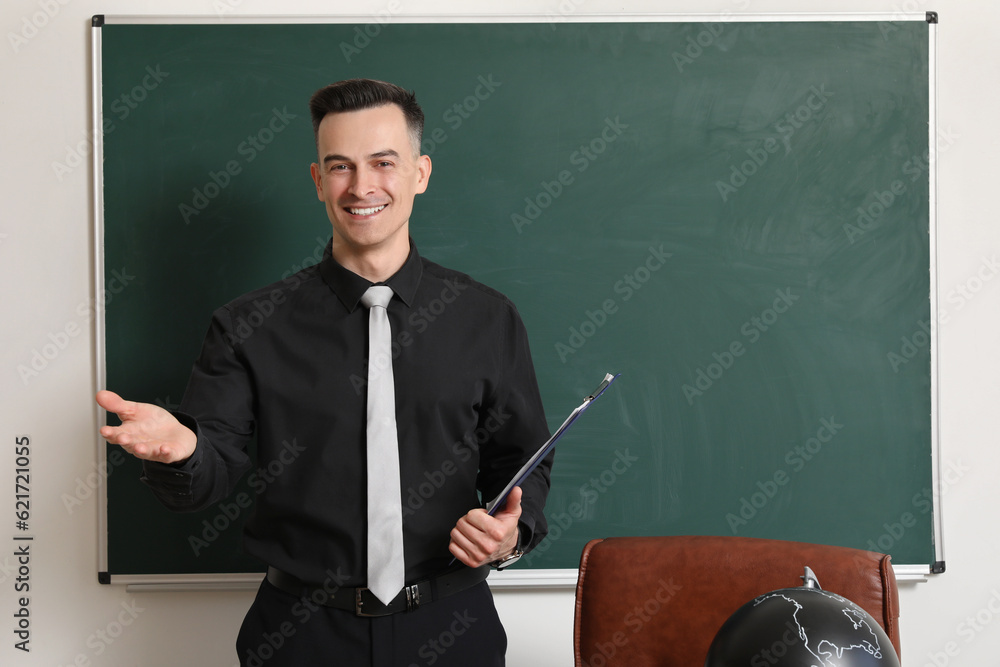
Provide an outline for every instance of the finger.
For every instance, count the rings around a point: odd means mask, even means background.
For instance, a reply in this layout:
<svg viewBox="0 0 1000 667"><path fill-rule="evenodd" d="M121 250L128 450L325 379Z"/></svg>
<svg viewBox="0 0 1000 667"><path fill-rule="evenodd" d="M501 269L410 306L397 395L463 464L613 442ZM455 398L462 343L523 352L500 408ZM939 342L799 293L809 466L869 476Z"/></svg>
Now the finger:
<svg viewBox="0 0 1000 667"><path fill-rule="evenodd" d="M98 404L108 412L115 413L121 418L131 415L134 411L135 407L135 403L124 399L114 392L107 390L102 390L97 393L96 398Z"/></svg>
<svg viewBox="0 0 1000 667"><path fill-rule="evenodd" d="M492 553L508 534L510 528L512 515L491 516L481 509L471 510L455 527L460 529L465 536L487 554Z"/></svg>
<svg viewBox="0 0 1000 667"><path fill-rule="evenodd" d="M100 435L105 438L108 442L118 445L129 445L133 440L133 435L122 426L117 427L113 426L102 426L99 430Z"/></svg>
<svg viewBox="0 0 1000 667"><path fill-rule="evenodd" d="M475 559L474 559L466 552L460 548L453 542L449 544L449 550L456 559L465 565L474 568L478 567L481 563Z"/></svg>
<svg viewBox="0 0 1000 667"><path fill-rule="evenodd" d="M450 535L451 541L466 553L472 554L483 550L483 546L480 541L484 535L481 529L470 522L467 517L464 517L457 522Z"/></svg>
<svg viewBox="0 0 1000 667"><path fill-rule="evenodd" d="M504 519L512 517L519 518L521 513L521 500L523 491L519 486L515 486L510 492L502 509L497 512L494 517L500 519Z"/></svg>
<svg viewBox="0 0 1000 667"><path fill-rule="evenodd" d="M123 419L122 423L116 426L108 425L101 426L99 430L100 434L113 443L122 445L142 442L148 439L144 428L144 424L133 419L125 420Z"/></svg>
<svg viewBox="0 0 1000 667"><path fill-rule="evenodd" d="M452 539L456 544L460 548L472 558L481 562L489 557L496 549L499 544L498 536L501 531L486 532L474 524L465 517L458 522L452 532ZM493 522L492 517L485 517Z"/></svg>
<svg viewBox="0 0 1000 667"><path fill-rule="evenodd" d="M469 567L477 567L491 560L490 555L491 552L483 549L472 541L468 539L466 535L459 533L457 530L453 532L453 538L449 545L449 551L459 560Z"/></svg>
<svg viewBox="0 0 1000 667"><path fill-rule="evenodd" d="M456 529L452 531L451 540L449 544L449 551L459 560L464 564L473 567L478 566L478 558L473 555L473 546L469 540Z"/></svg>
<svg viewBox="0 0 1000 667"><path fill-rule="evenodd" d="M140 458L152 458L151 454L152 450L151 446L141 432L136 432L134 423L129 423L118 427L106 426L100 428L100 434L110 443L120 446L129 453Z"/></svg>
<svg viewBox="0 0 1000 667"><path fill-rule="evenodd" d="M487 530L491 522L495 519L488 515L485 510L478 508L470 511L459 520L458 525L466 523L477 531L483 532ZM465 531L471 534L472 531Z"/></svg>
<svg viewBox="0 0 1000 667"><path fill-rule="evenodd" d="M126 434L120 442L114 443L119 445L124 450L135 457L144 460L156 461L166 463L172 463L177 457L173 455L169 447L162 445L158 445L141 441L133 443L130 441L130 437Z"/></svg>

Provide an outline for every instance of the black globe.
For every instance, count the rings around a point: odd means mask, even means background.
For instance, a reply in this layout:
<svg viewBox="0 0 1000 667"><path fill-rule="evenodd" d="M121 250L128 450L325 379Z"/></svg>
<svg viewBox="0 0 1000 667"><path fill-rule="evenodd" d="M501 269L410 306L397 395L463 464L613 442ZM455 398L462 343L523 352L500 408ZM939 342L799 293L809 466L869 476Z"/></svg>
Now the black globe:
<svg viewBox="0 0 1000 667"><path fill-rule="evenodd" d="M762 595L739 608L720 628L710 647L704 667L900 667L900 663L889 638L878 622L856 604L841 596L822 590L811 571L806 567L806 585L796 588L781 589Z"/></svg>

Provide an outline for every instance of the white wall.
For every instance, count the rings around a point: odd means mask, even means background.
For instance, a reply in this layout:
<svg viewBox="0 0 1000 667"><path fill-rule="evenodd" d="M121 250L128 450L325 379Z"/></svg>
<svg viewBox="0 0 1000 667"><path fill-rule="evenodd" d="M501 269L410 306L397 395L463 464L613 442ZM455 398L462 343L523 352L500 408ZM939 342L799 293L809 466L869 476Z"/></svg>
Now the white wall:
<svg viewBox="0 0 1000 667"><path fill-rule="evenodd" d="M0 665L61 665L76 664L164 666L230 666L236 661L232 641L252 593L131 593L97 583L97 504L92 497L69 513L60 498L94 470L96 418L91 399L95 376L90 325L77 309L93 298L89 163L57 178L51 165L89 137L89 18L95 14L214 14L218 6L231 6L234 14L323 13L335 4L316 0L146 0L5 0L0 9L2 91L3 177L0 181L4 214L0 220L0 284L3 290L3 343L0 347L0 462L0 541ZM1000 370L997 354L1000 280L991 280L962 309L948 302L949 321L940 327L940 411L942 459L962 471L944 495L947 573L926 583L901 586L902 644L906 665L997 665L1000 646L1000 533L997 529L1000 487L994 480L1000 465L996 434ZM397 0L404 13L491 12L587 12L868 11L935 10L939 12L939 126L956 137L939 160L939 283L941 299L961 284L975 289L977 272L987 276L1000 248L1000 225L996 224L998 138L996 117L1000 102L995 72L1000 52L995 36L1000 24L1000 8L988 0L826 0L806 3L793 0L561 0L468 3L457 0ZM573 592L565 591L498 591L498 603L510 634L510 665L571 666ZM14 650L16 564L14 552L14 440L30 434L32 451L31 654ZM23 381L16 369L63 331L65 346L38 376ZM370 15L393 4L386 0L335 3L355 14ZM97 631L119 634L110 645L98 638ZM14 44L10 35L23 33L31 38Z"/></svg>

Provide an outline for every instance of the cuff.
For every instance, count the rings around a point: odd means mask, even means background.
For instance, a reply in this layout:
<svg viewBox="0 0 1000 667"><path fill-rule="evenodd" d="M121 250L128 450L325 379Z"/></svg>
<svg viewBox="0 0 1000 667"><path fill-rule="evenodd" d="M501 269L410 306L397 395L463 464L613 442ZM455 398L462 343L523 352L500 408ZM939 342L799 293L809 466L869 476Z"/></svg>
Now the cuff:
<svg viewBox="0 0 1000 667"><path fill-rule="evenodd" d="M199 444L191 456L183 461L169 464L146 460L142 461L142 473L140 480L152 488L160 498L169 504L171 500L181 500L190 499L192 495L192 487L195 471L201 466L203 459L204 447L200 446L202 438L196 420L186 414L175 412L173 415L185 426L192 430L196 434Z"/></svg>

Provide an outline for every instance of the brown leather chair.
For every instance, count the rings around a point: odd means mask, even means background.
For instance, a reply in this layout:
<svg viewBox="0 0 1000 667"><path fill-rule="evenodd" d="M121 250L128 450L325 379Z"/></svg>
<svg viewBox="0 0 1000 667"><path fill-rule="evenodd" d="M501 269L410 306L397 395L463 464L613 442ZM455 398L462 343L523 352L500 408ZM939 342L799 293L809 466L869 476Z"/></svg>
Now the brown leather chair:
<svg viewBox="0 0 1000 667"><path fill-rule="evenodd" d="M881 624L899 654L898 593L889 556L863 550L757 538L695 536L676 537L628 537L591 540L583 549L576 592L574 647L576 667L604 667L619 666L702 667L714 635L729 616L745 603L772 590L800 586L805 565L813 570L822 588L848 598L866 610Z"/></svg>

